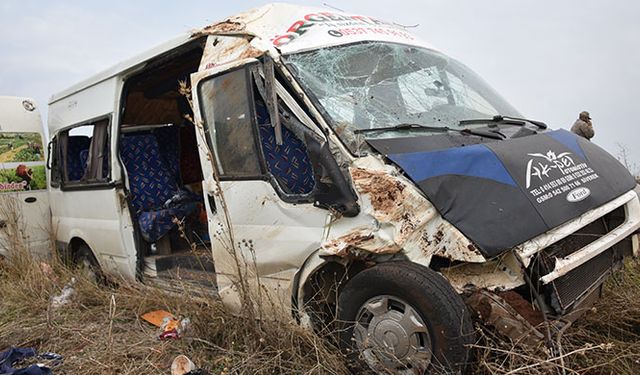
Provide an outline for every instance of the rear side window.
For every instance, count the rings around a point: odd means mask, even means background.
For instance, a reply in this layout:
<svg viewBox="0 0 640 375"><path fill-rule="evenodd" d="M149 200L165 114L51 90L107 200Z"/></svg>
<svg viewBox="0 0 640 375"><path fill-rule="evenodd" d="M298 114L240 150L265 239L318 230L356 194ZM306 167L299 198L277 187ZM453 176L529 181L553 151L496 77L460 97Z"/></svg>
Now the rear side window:
<svg viewBox="0 0 640 375"><path fill-rule="evenodd" d="M248 70L240 69L214 77L202 83L199 88L199 95L203 112L206 122L209 126L209 135L217 151L217 158L221 168L221 175L227 177L254 177L262 174L257 149L256 135L253 123L253 113L249 93L251 88L248 78Z"/></svg>
<svg viewBox="0 0 640 375"><path fill-rule="evenodd" d="M109 120L105 119L89 124L84 124L65 130L56 136L52 144L56 151L51 153L53 158L50 164L52 168L52 185L63 184L87 184L110 181L109 134Z"/></svg>

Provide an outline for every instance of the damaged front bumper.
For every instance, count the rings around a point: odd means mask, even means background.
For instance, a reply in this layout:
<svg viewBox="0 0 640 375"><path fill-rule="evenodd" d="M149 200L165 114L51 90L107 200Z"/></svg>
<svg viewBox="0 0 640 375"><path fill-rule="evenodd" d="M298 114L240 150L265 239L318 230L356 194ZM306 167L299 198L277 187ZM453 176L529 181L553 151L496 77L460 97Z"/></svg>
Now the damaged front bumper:
<svg viewBox="0 0 640 375"><path fill-rule="evenodd" d="M606 251L613 246L631 235L640 228L640 202L636 191L630 191L625 194L602 206L585 213L579 217L544 234L526 242L516 250L518 256L527 267L532 259L540 250L548 247L574 234L586 226L623 207L624 211L624 221L619 225L585 246L563 257L556 258L554 269L540 280L545 284L565 275Z"/></svg>
<svg viewBox="0 0 640 375"><path fill-rule="evenodd" d="M518 260L522 277L504 278L506 288L498 284L485 289L472 284L466 284L465 297L467 303L484 323L495 328L498 332L517 342L528 344L538 343L544 337L541 322L560 326L574 321L595 304L601 295L603 284L611 273L623 265L623 257L632 255L638 256L638 230L640 226L640 200L637 188L602 206L592 210L575 219L523 244L494 264L504 275L504 270L510 269L512 274L517 274L511 254ZM459 271L454 273L459 279L463 275Z"/></svg>

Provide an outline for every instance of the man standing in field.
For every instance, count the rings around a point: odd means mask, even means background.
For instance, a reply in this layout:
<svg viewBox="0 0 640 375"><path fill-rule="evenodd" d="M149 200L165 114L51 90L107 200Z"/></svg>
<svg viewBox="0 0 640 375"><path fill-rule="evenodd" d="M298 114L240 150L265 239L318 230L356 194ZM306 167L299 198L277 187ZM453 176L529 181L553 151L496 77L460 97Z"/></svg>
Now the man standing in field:
<svg viewBox="0 0 640 375"><path fill-rule="evenodd" d="M579 118L576 121L571 128L571 132L572 132L588 140L590 140L594 135L594 131L589 112L584 111L579 114Z"/></svg>

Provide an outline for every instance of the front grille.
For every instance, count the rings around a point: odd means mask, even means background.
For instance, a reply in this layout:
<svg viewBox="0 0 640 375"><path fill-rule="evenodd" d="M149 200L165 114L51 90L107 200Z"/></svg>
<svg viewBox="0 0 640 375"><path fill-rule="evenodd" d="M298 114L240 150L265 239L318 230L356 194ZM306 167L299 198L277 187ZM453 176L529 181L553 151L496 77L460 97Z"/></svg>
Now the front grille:
<svg viewBox="0 0 640 375"><path fill-rule="evenodd" d="M571 271L567 274L549 283L547 287L554 290L550 294L550 305L560 314L564 314L582 297L603 281L610 272L614 263L613 251L609 249L589 261L581 266Z"/></svg>
<svg viewBox="0 0 640 375"><path fill-rule="evenodd" d="M558 315L563 315L570 311L581 299L604 281L616 264L621 262L622 256L615 246L595 257L579 267L545 285L538 283L538 290L546 297L548 302ZM563 258L581 249L599 238L621 223L620 216L624 217L624 208L621 207L577 231L571 235L541 251L535 258L530 270L535 281L554 270L555 258Z"/></svg>

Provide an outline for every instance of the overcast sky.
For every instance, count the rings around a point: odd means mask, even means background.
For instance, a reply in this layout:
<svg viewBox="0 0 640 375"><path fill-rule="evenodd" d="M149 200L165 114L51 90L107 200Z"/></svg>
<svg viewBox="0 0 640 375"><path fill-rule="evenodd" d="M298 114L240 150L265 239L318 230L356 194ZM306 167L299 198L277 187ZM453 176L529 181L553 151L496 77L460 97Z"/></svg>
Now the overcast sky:
<svg viewBox="0 0 640 375"><path fill-rule="evenodd" d="M554 128L569 128L581 110L590 110L596 131L594 141L615 154L619 154L618 144L626 145L634 162L640 164L640 13L640 1L568 0L559 1L527 0L448 0L380 1L328 1L331 6L350 12L368 15L406 25L419 25L411 31L445 52L461 60L481 75L524 115L547 122ZM246 9L264 4L260 1L136 1L114 0L98 2L76 1L0 0L0 95L30 96L36 99L42 109L51 95L112 65L181 33L206 25ZM305 4L326 7L322 1L298 1Z"/></svg>

